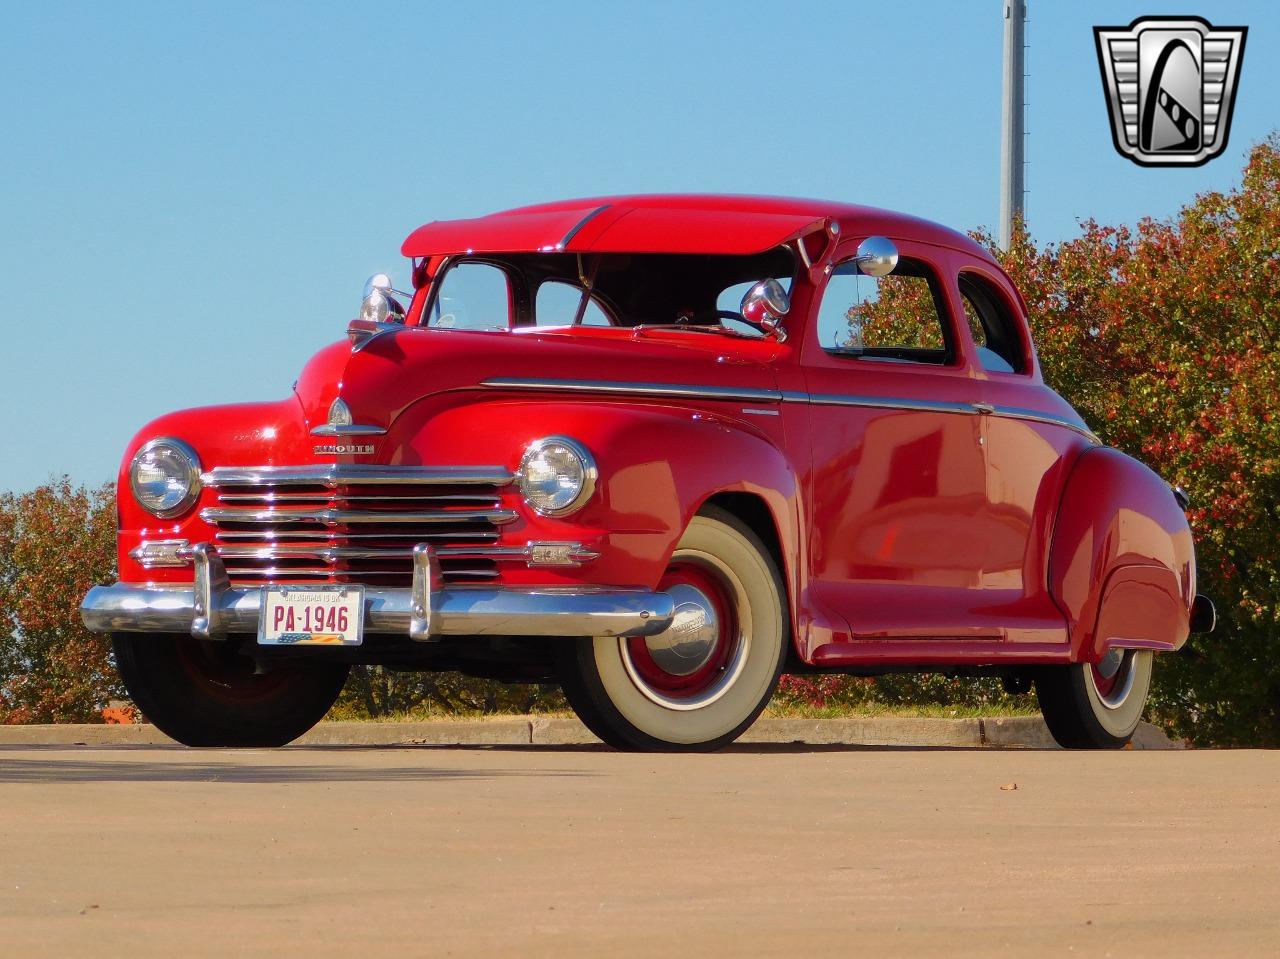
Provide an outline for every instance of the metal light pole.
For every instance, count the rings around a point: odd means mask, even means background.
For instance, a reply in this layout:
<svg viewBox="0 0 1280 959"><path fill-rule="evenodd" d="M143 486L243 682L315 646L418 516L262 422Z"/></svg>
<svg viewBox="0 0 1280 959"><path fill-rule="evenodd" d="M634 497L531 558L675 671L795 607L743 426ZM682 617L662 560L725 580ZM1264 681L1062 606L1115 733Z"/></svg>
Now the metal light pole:
<svg viewBox="0 0 1280 959"><path fill-rule="evenodd" d="M1001 154L1000 245L1007 250L1011 242L1014 220L1025 215L1024 145L1025 133L1025 40L1026 0L1001 0L1004 13L1003 78Z"/></svg>

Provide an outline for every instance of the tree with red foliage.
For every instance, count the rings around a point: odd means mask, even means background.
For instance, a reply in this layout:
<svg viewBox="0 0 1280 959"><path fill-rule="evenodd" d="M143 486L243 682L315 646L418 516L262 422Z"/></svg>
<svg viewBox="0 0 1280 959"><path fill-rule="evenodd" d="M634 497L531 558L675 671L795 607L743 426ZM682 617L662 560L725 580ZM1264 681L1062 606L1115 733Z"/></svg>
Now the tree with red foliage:
<svg viewBox="0 0 1280 959"><path fill-rule="evenodd" d="M66 477L24 494L0 494L0 723L100 721L109 700L125 696L110 657L110 641L85 629L80 620L78 603L92 585L114 581L116 525L113 490L110 485L94 490L72 486Z"/></svg>
<svg viewBox="0 0 1280 959"><path fill-rule="evenodd" d="M975 234L1004 265L1026 300L1044 379L1075 406L1105 441L1138 458L1191 495L1190 519L1197 543L1200 590L1215 599L1221 620L1214 634L1193 637L1183 652L1158 657L1148 717L1195 743L1280 746L1280 254L1280 133L1252 149L1238 189L1202 194L1170 220L1143 219L1134 228L1084 222L1080 237L1040 247L1020 228L1006 252L986 233ZM875 682L792 676L782 687L782 696L814 707L843 702L935 702L958 694L926 677ZM887 341L915 343L924 310L918 290L882 283L879 300L850 311L850 320L864 330L875 324ZM990 684L978 683L958 701L979 693L996 695Z"/></svg>
<svg viewBox="0 0 1280 959"><path fill-rule="evenodd" d="M1221 620L1214 634L1194 637L1182 653L1158 657L1150 713L1176 733L1202 743L1280 746L1280 351L1280 133L1252 149L1238 189L1202 194L1170 220L1143 219L1134 228L1085 222L1080 237L1039 248L1020 230L1006 253L983 235L1025 297L1045 380L1073 404L1106 442L1138 458L1191 495L1190 517L1197 544L1200 590L1216 600Z"/></svg>

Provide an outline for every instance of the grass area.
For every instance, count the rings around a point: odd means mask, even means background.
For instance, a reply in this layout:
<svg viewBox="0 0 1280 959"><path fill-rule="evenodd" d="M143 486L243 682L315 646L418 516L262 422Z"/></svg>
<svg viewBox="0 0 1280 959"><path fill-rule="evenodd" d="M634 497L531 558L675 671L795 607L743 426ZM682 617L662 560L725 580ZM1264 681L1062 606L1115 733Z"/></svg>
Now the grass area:
<svg viewBox="0 0 1280 959"><path fill-rule="evenodd" d="M890 716L897 717L942 718L976 718L1026 716L1039 716L1039 710L1034 706L991 704L981 706L924 704L918 705L895 705L879 703L865 703L856 707L838 706L815 707L803 705L770 705L763 715L773 718L838 719Z"/></svg>
<svg viewBox="0 0 1280 959"><path fill-rule="evenodd" d="M815 673L811 675L784 675L765 715L772 718L833 719L887 716L935 718L964 718L1038 715L1035 696L1005 692L999 680L989 677L963 679L934 674L891 674L873 679ZM560 689L553 684L513 685L468 677L458 673L395 673L375 667L354 669L343 693L327 718L338 721L372 721L393 722L451 720L524 715L564 717L573 716Z"/></svg>

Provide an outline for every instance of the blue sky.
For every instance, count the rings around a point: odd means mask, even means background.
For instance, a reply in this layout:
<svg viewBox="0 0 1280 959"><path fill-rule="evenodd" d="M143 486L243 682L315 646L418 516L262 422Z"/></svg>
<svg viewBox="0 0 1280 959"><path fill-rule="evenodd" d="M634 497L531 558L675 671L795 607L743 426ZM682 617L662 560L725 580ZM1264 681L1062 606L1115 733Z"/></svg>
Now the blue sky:
<svg viewBox="0 0 1280 959"><path fill-rule="evenodd" d="M417 224L544 200L602 193L694 190L819 196L901 209L964 229L997 223L1001 1L736 3L275 3L6 5L0 19L0 317L0 395L7 427L0 436L0 489L25 489L63 471L88 484L113 478L124 443L150 417L180 407L284 396L309 354L342 335L367 274L386 269L406 283L398 243ZM1157 4L1029 1L1028 216L1041 241L1071 236L1080 217L1118 223L1171 214L1198 191L1232 186L1249 145L1280 125L1280 3ZM1223 157L1195 170L1144 170L1117 156L1111 145L1090 27L1177 12L1250 28L1230 144Z"/></svg>

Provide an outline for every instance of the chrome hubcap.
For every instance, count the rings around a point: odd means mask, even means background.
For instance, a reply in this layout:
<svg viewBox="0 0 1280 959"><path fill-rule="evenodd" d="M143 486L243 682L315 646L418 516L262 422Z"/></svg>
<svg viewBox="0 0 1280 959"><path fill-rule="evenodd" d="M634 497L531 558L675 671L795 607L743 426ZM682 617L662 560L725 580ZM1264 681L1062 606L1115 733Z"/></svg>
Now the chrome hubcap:
<svg viewBox="0 0 1280 959"><path fill-rule="evenodd" d="M719 618L712 601L700 590L690 584L675 584L668 591L675 603L674 617L671 626L663 632L646 639L646 646L655 664L665 672L675 676L689 676L707 664L715 652L720 628Z"/></svg>
<svg viewBox="0 0 1280 959"><path fill-rule="evenodd" d="M1096 668L1103 679L1109 680L1113 678L1120 669L1124 658L1124 653L1123 649L1111 648L1098 663Z"/></svg>
<svg viewBox="0 0 1280 959"><path fill-rule="evenodd" d="M747 664L751 641L751 610L740 578L722 559L699 550L678 549L659 587L672 596L675 608L673 622L664 633L651 637L618 638L618 646L624 669L638 691L651 702L666 709L681 711L700 710L720 700L734 687Z"/></svg>
<svg viewBox="0 0 1280 959"><path fill-rule="evenodd" d="M1102 705L1109 710L1117 709L1125 703L1134 687L1137 673L1134 650L1111 649L1099 663L1092 667L1094 689ZM1103 685L1099 684L1098 679L1102 679Z"/></svg>

